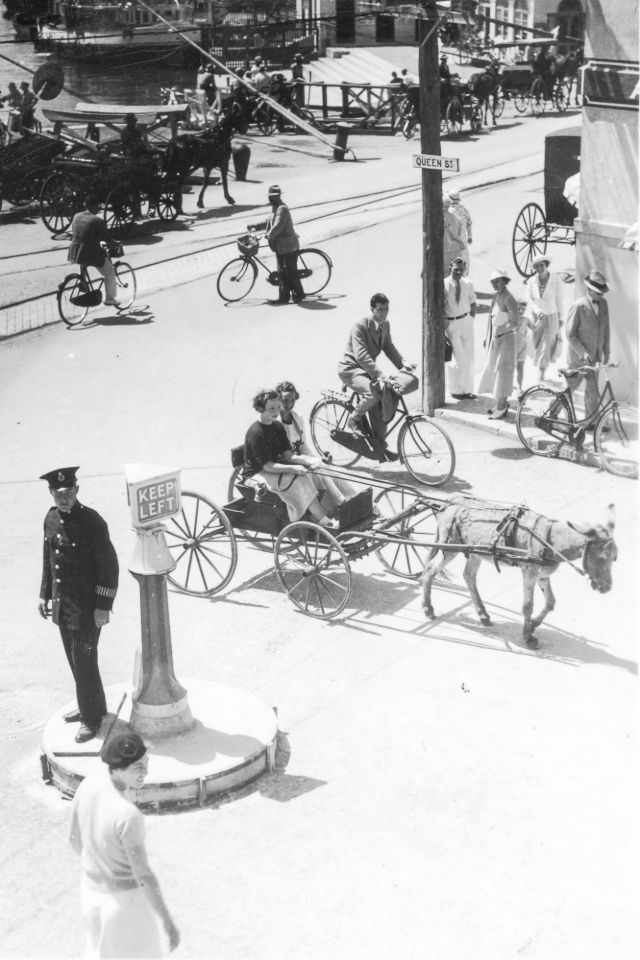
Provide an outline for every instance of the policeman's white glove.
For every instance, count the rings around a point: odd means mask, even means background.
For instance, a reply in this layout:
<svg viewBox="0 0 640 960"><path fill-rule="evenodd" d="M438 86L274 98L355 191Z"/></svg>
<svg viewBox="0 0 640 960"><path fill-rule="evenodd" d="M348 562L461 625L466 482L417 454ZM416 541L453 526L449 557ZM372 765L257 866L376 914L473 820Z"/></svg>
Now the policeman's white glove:
<svg viewBox="0 0 640 960"><path fill-rule="evenodd" d="M110 612L106 610L98 609L94 609L94 620L95 626L99 629L108 623L110 619Z"/></svg>

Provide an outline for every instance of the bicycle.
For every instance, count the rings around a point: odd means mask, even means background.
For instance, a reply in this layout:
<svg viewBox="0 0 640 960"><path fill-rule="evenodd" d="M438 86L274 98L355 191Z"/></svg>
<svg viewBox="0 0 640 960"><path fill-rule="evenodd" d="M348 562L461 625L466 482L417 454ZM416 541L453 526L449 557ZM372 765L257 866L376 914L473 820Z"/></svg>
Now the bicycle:
<svg viewBox="0 0 640 960"><path fill-rule="evenodd" d="M250 233L237 239L237 245L240 255L227 263L220 272L217 279L217 290L222 299L228 302L237 302L249 295L256 281L259 267L266 273L268 283L277 287L280 282L280 273L276 270L271 270L268 266L258 255L260 238ZM329 256L321 250L313 248L306 248L298 251L298 275L305 295L310 296L321 292L328 284L332 273L333 265Z"/></svg>
<svg viewBox="0 0 640 960"><path fill-rule="evenodd" d="M598 371L607 367L617 367L617 363L603 364L599 363L582 366L574 370L560 370L567 381L566 389L558 390L542 385L533 386L522 394L516 412L516 426L519 438L524 447L536 456L556 457L565 443L581 450L587 430L594 430L594 448L606 470L614 475L628 477L638 475L638 411L636 405L616 400L608 376L599 396L598 407L592 415L582 418L577 417L569 381L573 377L589 371Z"/></svg>
<svg viewBox="0 0 640 960"><path fill-rule="evenodd" d="M410 413L402 396L398 396L398 408L387 428L387 439L399 428L397 444L400 461L415 480L429 486L438 486L447 482L453 474L455 467L455 451L449 436L441 426L421 412ZM338 467L351 467L360 459L361 454L341 444L335 432L351 432L348 423L349 417L353 415L358 395L354 390L347 399L347 386L341 392L330 390L322 391L323 398L316 403L310 413L310 430L312 442L319 456Z"/></svg>
<svg viewBox="0 0 640 960"><path fill-rule="evenodd" d="M103 299L104 278L96 268L90 268L86 265L80 265L80 272L67 275L58 288L57 295L58 310L62 320L70 327L76 326L84 320L89 310L100 305ZM135 301L137 286L134 269L125 261L116 261L114 265L118 295L118 310L128 309ZM110 243L107 256L120 256L123 252L120 244Z"/></svg>

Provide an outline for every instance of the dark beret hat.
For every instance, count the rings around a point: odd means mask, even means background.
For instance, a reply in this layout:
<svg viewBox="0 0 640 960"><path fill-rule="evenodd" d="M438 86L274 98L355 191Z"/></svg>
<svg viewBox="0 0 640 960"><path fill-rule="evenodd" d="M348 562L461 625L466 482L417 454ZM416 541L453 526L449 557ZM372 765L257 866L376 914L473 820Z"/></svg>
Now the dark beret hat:
<svg viewBox="0 0 640 960"><path fill-rule="evenodd" d="M106 742L101 753L101 760L110 766L117 768L126 768L141 758L146 752L146 746L140 736L132 732L115 735Z"/></svg>

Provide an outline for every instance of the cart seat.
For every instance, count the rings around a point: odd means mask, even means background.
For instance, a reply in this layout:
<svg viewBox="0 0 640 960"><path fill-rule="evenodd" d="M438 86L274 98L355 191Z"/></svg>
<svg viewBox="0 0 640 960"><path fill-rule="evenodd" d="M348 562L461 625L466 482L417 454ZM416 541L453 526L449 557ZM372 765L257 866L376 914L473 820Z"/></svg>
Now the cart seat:
<svg viewBox="0 0 640 960"><path fill-rule="evenodd" d="M373 492L371 487L366 487L340 505L337 511L337 519L340 531L351 529L358 529L369 525L374 514L373 501Z"/></svg>

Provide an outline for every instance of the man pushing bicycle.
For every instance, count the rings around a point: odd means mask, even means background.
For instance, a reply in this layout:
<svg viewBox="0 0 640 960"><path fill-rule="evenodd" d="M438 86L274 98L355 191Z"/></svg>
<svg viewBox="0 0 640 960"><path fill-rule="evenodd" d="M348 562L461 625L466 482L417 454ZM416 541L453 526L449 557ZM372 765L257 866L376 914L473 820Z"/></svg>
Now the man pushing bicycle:
<svg viewBox="0 0 640 960"><path fill-rule="evenodd" d="M351 329L343 357L338 366L338 374L343 383L358 393L360 400L348 422L348 427L356 436L365 437L363 418L368 412L374 441L378 443L388 461L397 460L399 455L386 446L386 425L393 417L398 396L414 392L418 387L419 382L413 371L417 368L415 363L405 361L392 341L388 317L389 299L384 293L376 293L370 298L371 314L355 323ZM386 376L376 364L376 358L383 352L399 372Z"/></svg>

